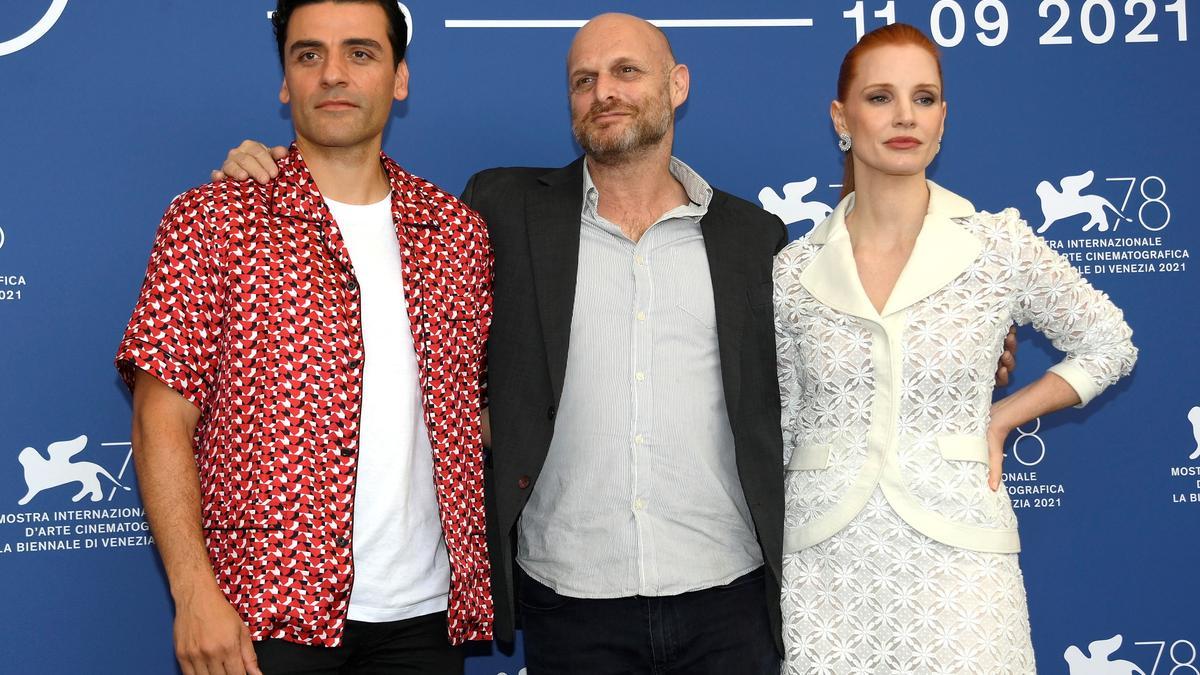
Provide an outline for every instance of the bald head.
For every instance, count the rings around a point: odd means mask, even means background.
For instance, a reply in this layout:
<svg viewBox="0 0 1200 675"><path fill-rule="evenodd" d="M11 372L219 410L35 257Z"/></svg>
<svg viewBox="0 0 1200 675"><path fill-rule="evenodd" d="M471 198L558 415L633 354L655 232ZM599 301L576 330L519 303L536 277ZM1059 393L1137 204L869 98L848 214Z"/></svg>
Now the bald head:
<svg viewBox="0 0 1200 675"><path fill-rule="evenodd" d="M669 40L662 30L645 20L632 15L619 13L606 13L595 17L586 23L575 35L567 59L568 74L572 71L578 58L585 56L593 56L598 53L612 54L624 51L652 61L666 70L675 65L675 58Z"/></svg>
<svg viewBox="0 0 1200 675"><path fill-rule="evenodd" d="M661 30L642 19L625 14L603 14L591 20L576 33L567 60L569 98L571 102L573 131L580 145L593 161L615 164L656 153L669 158L672 136L674 111L687 99L689 76L686 66L675 63L668 40Z"/></svg>

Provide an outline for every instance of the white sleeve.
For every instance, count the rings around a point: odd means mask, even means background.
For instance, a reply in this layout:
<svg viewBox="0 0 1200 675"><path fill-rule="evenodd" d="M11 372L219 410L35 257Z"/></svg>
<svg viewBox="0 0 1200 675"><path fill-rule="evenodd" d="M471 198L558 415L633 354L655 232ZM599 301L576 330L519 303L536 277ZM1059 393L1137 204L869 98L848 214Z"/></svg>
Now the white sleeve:
<svg viewBox="0 0 1200 675"><path fill-rule="evenodd" d="M1015 302L1014 317L1018 324L1030 323L1050 340L1053 346L1066 354L1065 358L1049 370L1069 383L1081 398L1080 408L1121 377L1130 373L1137 358L1137 350L1131 342L1132 331L1124 319L1122 311L1112 303L1108 296L1085 280L1065 257L1055 251L1024 222L1015 211L1009 210L1004 215L1012 220L1009 224L1015 246L1013 254L1020 286Z"/></svg>
<svg viewBox="0 0 1200 675"><path fill-rule="evenodd" d="M794 257L786 250L776 257L773 269L773 292L778 381L781 400L783 451L782 461L786 466L796 448L801 400L801 386L797 361L799 356L794 329L790 325L793 319L790 307L793 295L799 291L799 270L794 264Z"/></svg>

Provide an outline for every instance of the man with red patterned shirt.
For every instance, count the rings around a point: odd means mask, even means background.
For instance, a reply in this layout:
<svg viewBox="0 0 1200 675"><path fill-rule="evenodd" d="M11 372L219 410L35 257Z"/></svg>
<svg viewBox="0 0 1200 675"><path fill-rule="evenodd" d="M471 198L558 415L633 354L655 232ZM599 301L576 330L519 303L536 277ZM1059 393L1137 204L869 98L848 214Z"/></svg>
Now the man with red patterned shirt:
<svg viewBox="0 0 1200 675"><path fill-rule="evenodd" d="M176 604L175 649L184 674L463 672L462 641L491 638L492 621L483 501L480 413L484 392L484 349L491 317L491 251L482 221L455 198L404 170L380 152L393 100L407 97L406 26L395 0L280 0L273 18L285 75L279 98L290 107L297 139L271 183L225 182L198 187L174 199L159 228L141 294L117 355L118 368L133 392L133 447L142 495Z"/></svg>

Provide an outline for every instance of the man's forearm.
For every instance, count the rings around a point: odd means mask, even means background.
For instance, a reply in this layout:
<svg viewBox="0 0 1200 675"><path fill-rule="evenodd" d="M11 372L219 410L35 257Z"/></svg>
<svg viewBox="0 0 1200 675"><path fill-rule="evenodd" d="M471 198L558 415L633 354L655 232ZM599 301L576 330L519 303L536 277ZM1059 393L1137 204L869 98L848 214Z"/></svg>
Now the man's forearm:
<svg viewBox="0 0 1200 675"><path fill-rule="evenodd" d="M138 375L135 391L132 437L135 464L144 508L176 602L186 601L196 593L218 590L205 545L201 523L200 490L192 437L198 415L193 407L155 378L143 373Z"/></svg>

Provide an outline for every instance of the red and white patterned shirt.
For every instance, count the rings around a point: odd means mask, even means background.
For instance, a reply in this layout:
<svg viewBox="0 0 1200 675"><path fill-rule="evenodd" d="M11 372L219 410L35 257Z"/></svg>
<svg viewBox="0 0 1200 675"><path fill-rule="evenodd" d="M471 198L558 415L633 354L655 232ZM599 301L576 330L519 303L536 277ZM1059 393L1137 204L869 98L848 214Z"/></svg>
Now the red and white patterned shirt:
<svg viewBox="0 0 1200 675"><path fill-rule="evenodd" d="M344 241L295 146L272 183L225 182L199 187L175 198L158 229L141 294L116 356L119 372L131 388L138 368L171 386L201 411L195 441L206 543L218 583L257 639L278 638L304 644L339 646L353 581L352 526L364 352L358 286ZM480 409L485 397L485 345L491 320L492 255L483 221L460 201L380 155L392 187L392 212L402 256L402 271L427 426L434 455L434 479L451 572L447 625L451 642L492 638L492 612L485 528Z"/></svg>

